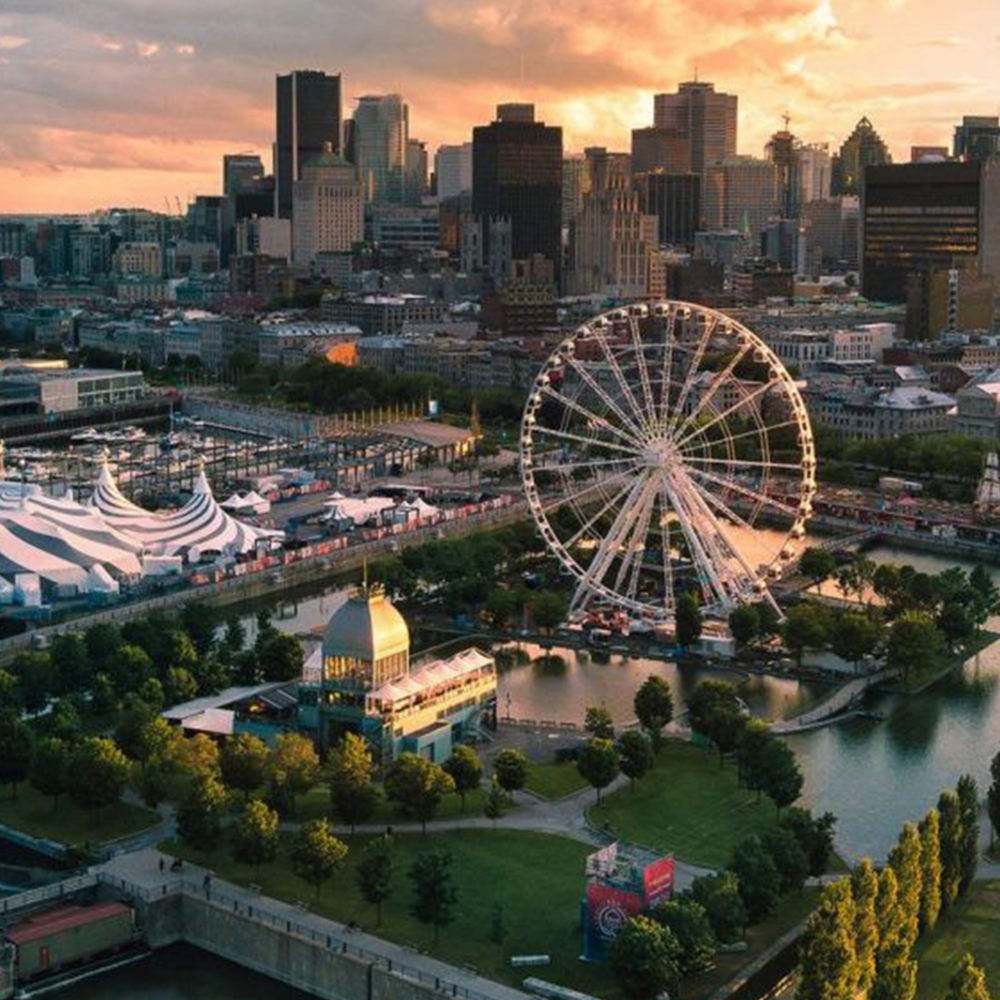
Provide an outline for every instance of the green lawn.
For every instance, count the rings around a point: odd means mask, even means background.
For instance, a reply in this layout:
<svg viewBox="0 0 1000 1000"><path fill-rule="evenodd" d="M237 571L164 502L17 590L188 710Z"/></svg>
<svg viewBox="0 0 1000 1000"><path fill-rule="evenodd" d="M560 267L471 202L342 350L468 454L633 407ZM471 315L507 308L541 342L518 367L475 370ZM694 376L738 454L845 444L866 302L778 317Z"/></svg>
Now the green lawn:
<svg viewBox="0 0 1000 1000"><path fill-rule="evenodd" d="M569 795L588 787L586 780L581 777L574 762L557 763L553 762L531 762L528 774L527 789L545 798L558 799Z"/></svg>
<svg viewBox="0 0 1000 1000"><path fill-rule="evenodd" d="M454 882L459 894L456 923L443 930L436 956L457 965L472 964L484 975L518 986L531 971L510 969L509 959L512 954L549 953L553 964L539 973L546 979L602 997L617 997L611 978L605 969L580 963L579 907L584 888L584 860L590 849L586 845L558 836L500 829L397 835L395 842L395 894L385 906L382 925L376 933L387 939L424 950L431 950L432 930L409 915L412 891L406 872L417 855L428 850L447 849L452 854ZM286 852L255 875L252 867L235 862L224 846L209 857L170 841L162 849L212 868L219 877L241 884L257 883L265 895L292 901L313 900L313 890L291 873ZM327 884L314 910L339 921L354 921L375 932L375 913L357 893L353 870L366 838L347 838L350 852L346 868ZM503 922L510 933L501 948L490 941L494 906L503 906Z"/></svg>
<svg viewBox="0 0 1000 1000"><path fill-rule="evenodd" d="M120 802L104 809L89 811L79 809L64 795L54 810L51 798L45 797L28 785L21 785L18 790L16 798L9 795L0 798L0 822L30 835L53 840L72 846L81 847L88 843L99 844L135 833L154 825L159 819L154 812L131 804Z"/></svg>
<svg viewBox="0 0 1000 1000"><path fill-rule="evenodd" d="M601 806L592 806L589 811L590 820L599 826L610 824L613 832L627 840L666 853L671 852L683 860L712 867L721 867L728 863L734 846L749 835L775 825L775 809L769 799L738 787L735 764L731 762L721 769L716 752L676 740L669 740L660 751L655 769L636 784L634 792L627 787L607 797Z"/></svg>
<svg viewBox="0 0 1000 1000"><path fill-rule="evenodd" d="M982 629L978 634L968 641L962 650L956 652L942 651L935 657L935 661L922 671L912 671L907 675L896 680L891 687L907 693L916 693L924 690L955 671L960 669L962 665L992 644L1000 637L997 633Z"/></svg>
<svg viewBox="0 0 1000 1000"><path fill-rule="evenodd" d="M941 1000L948 993L948 984L964 951L972 951L978 964L985 969L990 992L995 996L1000 995L1000 881L974 883L967 897L959 901L939 923L933 933L918 942L919 971L918 976L918 996L923 1000Z"/></svg>

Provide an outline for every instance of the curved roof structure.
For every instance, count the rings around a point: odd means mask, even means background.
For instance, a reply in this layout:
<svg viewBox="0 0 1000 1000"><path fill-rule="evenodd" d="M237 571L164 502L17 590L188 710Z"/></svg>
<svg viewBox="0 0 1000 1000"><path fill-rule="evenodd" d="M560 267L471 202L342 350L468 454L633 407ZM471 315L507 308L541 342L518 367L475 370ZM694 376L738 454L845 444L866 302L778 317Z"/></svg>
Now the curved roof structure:
<svg viewBox="0 0 1000 1000"><path fill-rule="evenodd" d="M327 626L322 646L324 658L335 657L348 657L368 662L374 662L399 653L408 653L410 641L408 628L403 617L387 598L381 589L374 587L363 587L353 594L332 615Z"/></svg>

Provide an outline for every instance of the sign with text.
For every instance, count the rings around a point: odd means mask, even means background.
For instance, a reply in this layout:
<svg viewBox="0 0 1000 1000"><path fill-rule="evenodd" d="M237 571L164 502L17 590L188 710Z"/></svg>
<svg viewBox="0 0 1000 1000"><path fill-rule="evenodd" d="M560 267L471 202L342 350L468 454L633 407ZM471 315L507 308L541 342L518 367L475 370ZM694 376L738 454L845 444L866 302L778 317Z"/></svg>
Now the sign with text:
<svg viewBox="0 0 1000 1000"><path fill-rule="evenodd" d="M672 895L675 871L675 858L671 855L660 859L647 866L643 872L644 904L647 909L668 898Z"/></svg>

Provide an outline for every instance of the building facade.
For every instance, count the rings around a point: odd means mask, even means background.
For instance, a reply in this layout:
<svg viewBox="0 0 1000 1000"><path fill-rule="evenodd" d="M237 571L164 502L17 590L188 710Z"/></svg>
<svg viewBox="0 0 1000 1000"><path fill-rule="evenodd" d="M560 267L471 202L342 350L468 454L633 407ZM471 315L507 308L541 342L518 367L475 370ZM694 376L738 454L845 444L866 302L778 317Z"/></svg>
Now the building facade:
<svg viewBox="0 0 1000 1000"><path fill-rule="evenodd" d="M702 174L710 166L736 154L737 144L738 96L716 92L713 83L696 81L682 83L675 94L660 93L654 96L654 126L687 136L690 149L690 170Z"/></svg>
<svg viewBox="0 0 1000 1000"><path fill-rule="evenodd" d="M293 262L310 265L322 253L348 253L364 239L364 212L361 186L357 169L329 147L303 166L300 179L293 184L292 249Z"/></svg>

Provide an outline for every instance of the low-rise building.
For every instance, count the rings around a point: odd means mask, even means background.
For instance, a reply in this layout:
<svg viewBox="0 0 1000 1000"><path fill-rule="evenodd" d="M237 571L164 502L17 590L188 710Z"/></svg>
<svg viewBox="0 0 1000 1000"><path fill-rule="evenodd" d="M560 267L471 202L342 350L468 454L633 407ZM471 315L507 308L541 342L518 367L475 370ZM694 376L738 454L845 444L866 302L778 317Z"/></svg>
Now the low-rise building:
<svg viewBox="0 0 1000 1000"><path fill-rule="evenodd" d="M361 329L351 324L318 322L314 323L285 323L261 326L257 335L257 355L261 363L281 366L296 364L313 354L325 354L337 345L352 343L361 337Z"/></svg>
<svg viewBox="0 0 1000 1000"><path fill-rule="evenodd" d="M956 428L956 401L954 397L922 387L903 386L886 391L869 388L835 387L829 388L809 385L804 393L811 420L815 423L829 428L846 438L865 440L883 440L907 435L922 436L951 433Z"/></svg>
<svg viewBox="0 0 1000 1000"><path fill-rule="evenodd" d="M371 295L333 300L325 300L322 307L325 318L359 327L363 336L389 335L397 335L406 323L419 322L436 322L442 320L447 312L444 302L430 300L427 296L403 293L398 295Z"/></svg>
<svg viewBox="0 0 1000 1000"><path fill-rule="evenodd" d="M8 412L49 414L114 405L139 399L149 392L142 372L78 368L58 370L38 370L10 369L0 372L0 408Z"/></svg>

